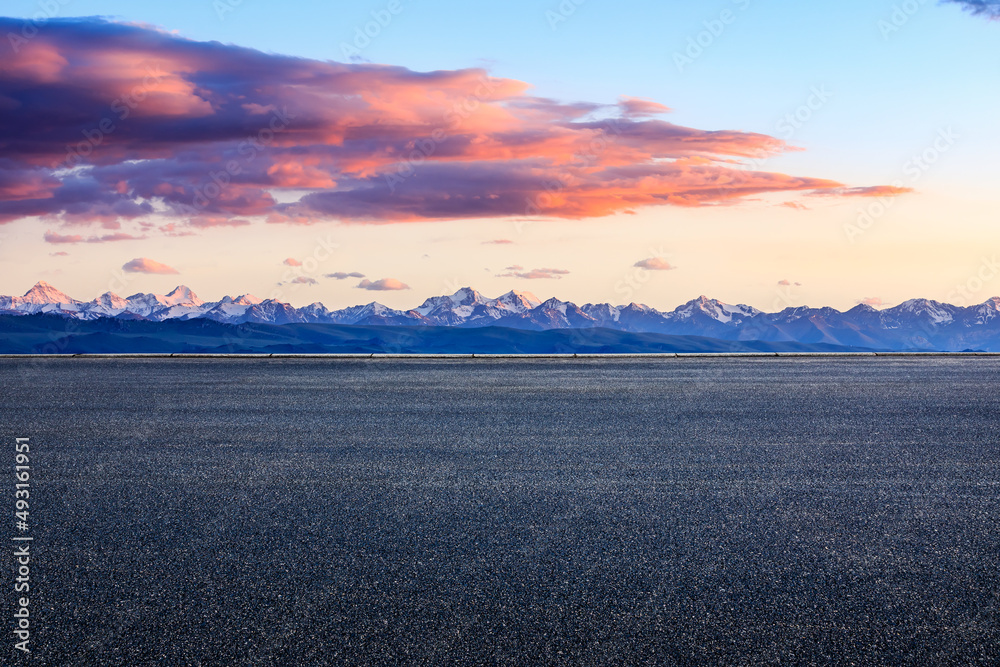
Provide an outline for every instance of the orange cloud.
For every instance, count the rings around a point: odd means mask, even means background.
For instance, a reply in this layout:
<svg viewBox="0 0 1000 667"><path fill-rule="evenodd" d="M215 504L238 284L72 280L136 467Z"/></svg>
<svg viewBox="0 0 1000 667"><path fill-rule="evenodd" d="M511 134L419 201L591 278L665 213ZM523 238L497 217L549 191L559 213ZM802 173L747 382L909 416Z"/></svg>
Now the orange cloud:
<svg viewBox="0 0 1000 667"><path fill-rule="evenodd" d="M375 281L371 281L367 279L363 280L356 286L357 288L372 291L394 291L409 290L410 287L398 280L389 278L390 279L380 279Z"/></svg>

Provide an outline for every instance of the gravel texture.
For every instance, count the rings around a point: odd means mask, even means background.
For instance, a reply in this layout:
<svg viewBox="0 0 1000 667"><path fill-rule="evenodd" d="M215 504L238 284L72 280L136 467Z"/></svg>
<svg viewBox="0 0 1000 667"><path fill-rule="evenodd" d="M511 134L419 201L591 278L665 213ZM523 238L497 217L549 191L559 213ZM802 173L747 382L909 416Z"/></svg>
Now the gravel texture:
<svg viewBox="0 0 1000 667"><path fill-rule="evenodd" d="M992 358L730 359L636 360L0 360L0 417L12 466L14 437L31 437L33 461L32 665L555 664L822 664L865 665L997 664L1000 659L1000 360Z"/></svg>

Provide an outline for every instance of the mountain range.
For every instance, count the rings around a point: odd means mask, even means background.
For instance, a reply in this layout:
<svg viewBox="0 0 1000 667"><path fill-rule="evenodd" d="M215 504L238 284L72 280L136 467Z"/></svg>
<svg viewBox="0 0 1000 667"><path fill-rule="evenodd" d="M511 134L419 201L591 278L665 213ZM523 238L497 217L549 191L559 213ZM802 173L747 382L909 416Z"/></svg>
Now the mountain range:
<svg viewBox="0 0 1000 667"><path fill-rule="evenodd" d="M753 341L833 346L847 349L949 351L1000 351L1000 297L974 306L962 307L919 298L882 311L863 304L844 312L831 308L796 307L769 314L747 305L731 305L702 296L667 312L645 305L577 304L556 299L542 301L528 292L511 291L497 298L487 298L472 288L463 288L451 295L429 298L412 310L394 310L376 302L332 311L319 302L298 309L275 299L263 300L248 294L212 302L202 301L192 290L182 285L165 295L141 293L124 298L109 292L87 302L76 300L43 281L21 296L0 296L0 315L55 315L76 320L134 320L154 322L204 320L230 325L259 324L276 325L309 324L349 326L468 328L500 327L509 330L535 331L601 329L631 333L698 337L737 342Z"/></svg>

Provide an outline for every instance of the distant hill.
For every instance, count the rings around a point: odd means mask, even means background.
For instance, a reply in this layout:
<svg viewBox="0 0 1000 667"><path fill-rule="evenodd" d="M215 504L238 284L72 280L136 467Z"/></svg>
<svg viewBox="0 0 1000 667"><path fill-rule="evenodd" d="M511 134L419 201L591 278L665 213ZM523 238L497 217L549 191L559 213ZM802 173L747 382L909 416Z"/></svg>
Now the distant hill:
<svg viewBox="0 0 1000 667"><path fill-rule="evenodd" d="M296 324L279 325L255 323L236 325L201 319L155 321L108 318L82 321L42 314L22 316L0 315L0 354L156 353L297 353L502 354L758 352L842 352L860 349L823 344L806 344L794 342L726 341L704 337L628 332L599 328L532 331L493 326L477 328Z"/></svg>

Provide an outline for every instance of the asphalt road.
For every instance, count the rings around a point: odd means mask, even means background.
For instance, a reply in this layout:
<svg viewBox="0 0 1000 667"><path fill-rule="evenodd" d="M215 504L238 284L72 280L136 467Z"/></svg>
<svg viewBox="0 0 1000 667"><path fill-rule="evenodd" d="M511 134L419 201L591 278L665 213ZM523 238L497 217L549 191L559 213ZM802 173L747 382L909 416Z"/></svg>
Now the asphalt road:
<svg viewBox="0 0 1000 667"><path fill-rule="evenodd" d="M0 418L4 431L1 464L11 471L14 437L30 437L32 450L32 664L73 665L546 664L997 664L1000 659L1000 360L991 358L544 360L540 361L92 360L0 361ZM4 547L9 583L0 582L6 619L13 611L13 560ZM13 479L7 478L0 508L13 513ZM1 654L17 661L9 634Z"/></svg>

